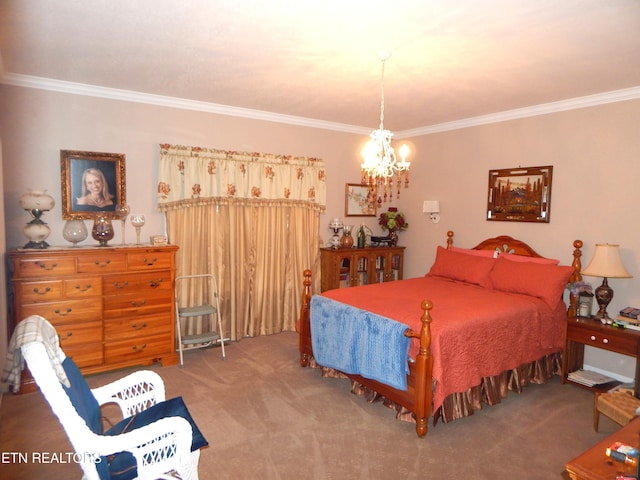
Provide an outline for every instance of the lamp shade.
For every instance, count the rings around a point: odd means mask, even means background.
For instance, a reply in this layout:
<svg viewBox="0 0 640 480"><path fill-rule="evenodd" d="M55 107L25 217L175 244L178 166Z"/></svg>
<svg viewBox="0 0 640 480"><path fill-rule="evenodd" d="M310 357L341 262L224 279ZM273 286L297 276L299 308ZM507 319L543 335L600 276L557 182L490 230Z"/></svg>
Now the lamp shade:
<svg viewBox="0 0 640 480"><path fill-rule="evenodd" d="M426 213L439 213L440 211L439 201L428 200L424 202L423 207L423 212Z"/></svg>
<svg viewBox="0 0 640 480"><path fill-rule="evenodd" d="M588 276L611 278L629 278L633 276L625 268L621 260L619 252L619 245L613 244L596 244L594 255L586 268L581 273Z"/></svg>

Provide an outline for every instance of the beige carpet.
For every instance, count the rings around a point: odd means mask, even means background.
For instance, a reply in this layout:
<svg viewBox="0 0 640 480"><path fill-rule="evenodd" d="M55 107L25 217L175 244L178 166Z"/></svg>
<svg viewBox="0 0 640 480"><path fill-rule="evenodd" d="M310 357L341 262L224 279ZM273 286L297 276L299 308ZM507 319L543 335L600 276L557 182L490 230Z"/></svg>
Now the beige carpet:
<svg viewBox="0 0 640 480"><path fill-rule="evenodd" d="M248 339L228 345L226 361L221 360L219 348L187 352L184 367L152 367L165 379L168 397L182 395L211 446L201 452L200 479L423 479L561 479L564 463L619 428L605 417L601 419L600 434L592 430L592 394L575 386L561 385L557 377L546 385L532 385L519 395L511 393L499 406L484 408L470 417L447 424L430 425L426 438L418 439L413 425L395 420L394 413L380 404L368 404L360 397L350 394L348 380L323 379L318 371L298 366L297 334L283 333L278 335ZM77 465L45 462L44 455L71 452L66 436L39 393L22 395L4 395L0 409L0 476L4 479L71 479L82 477ZM121 377L127 370L88 377L91 386L97 386ZM20 454L28 456L27 463L20 463Z"/></svg>

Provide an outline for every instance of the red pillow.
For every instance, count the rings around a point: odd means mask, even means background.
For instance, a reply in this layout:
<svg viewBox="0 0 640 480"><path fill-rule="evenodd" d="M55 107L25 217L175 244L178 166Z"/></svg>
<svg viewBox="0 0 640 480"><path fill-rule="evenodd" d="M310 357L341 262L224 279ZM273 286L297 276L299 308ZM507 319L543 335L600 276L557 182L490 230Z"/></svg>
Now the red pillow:
<svg viewBox="0 0 640 480"><path fill-rule="evenodd" d="M427 275L432 276L438 276L486 287L490 286L489 274L497 261L492 258L486 258L448 250L439 246L437 250L436 260Z"/></svg>
<svg viewBox="0 0 640 480"><path fill-rule="evenodd" d="M476 256L492 258L497 258L497 252L493 250L487 250L465 249L453 246L452 246L450 251Z"/></svg>
<svg viewBox="0 0 640 480"><path fill-rule="evenodd" d="M498 258L503 258L511 261L518 262L526 262L542 264L551 265L559 265L560 261L556 259L552 259L541 257L533 257L515 254L510 254L503 252L498 253Z"/></svg>
<svg viewBox="0 0 640 480"><path fill-rule="evenodd" d="M569 278L573 271L573 267L534 263L530 262L515 262L507 260L503 257L499 257L489 276L494 289L514 293L518 293L532 296L543 299L553 310L561 299Z"/></svg>

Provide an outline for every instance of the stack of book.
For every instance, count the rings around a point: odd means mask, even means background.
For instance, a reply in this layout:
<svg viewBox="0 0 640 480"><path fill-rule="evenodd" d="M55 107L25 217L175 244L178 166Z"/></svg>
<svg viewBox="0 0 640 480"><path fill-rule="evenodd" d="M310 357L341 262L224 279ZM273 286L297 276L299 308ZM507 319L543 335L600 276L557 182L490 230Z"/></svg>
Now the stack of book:
<svg viewBox="0 0 640 480"><path fill-rule="evenodd" d="M614 320L615 324L622 327L640 331L640 309L633 307L626 307L620 311Z"/></svg>
<svg viewBox="0 0 640 480"><path fill-rule="evenodd" d="M630 307L626 307L620 311L616 319L625 322L632 324L640 324L639 317L640 319L640 308Z"/></svg>
<svg viewBox="0 0 640 480"><path fill-rule="evenodd" d="M568 379L574 382L591 387L599 385L602 385L616 381L615 379L606 375L588 370L580 369L575 371L568 374Z"/></svg>

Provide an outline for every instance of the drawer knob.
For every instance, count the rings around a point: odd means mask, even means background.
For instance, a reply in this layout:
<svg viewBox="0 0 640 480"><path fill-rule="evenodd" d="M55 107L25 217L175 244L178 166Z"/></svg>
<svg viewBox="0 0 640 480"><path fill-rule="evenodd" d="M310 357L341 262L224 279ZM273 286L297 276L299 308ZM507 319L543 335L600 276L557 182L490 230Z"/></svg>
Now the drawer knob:
<svg viewBox="0 0 640 480"><path fill-rule="evenodd" d="M597 340L595 339L597 338L593 335L591 335L590 339L593 341Z"/></svg>
<svg viewBox="0 0 640 480"><path fill-rule="evenodd" d="M75 288L76 289L82 292L86 292L90 290L91 290L92 287L91 284L88 284L84 287L83 287L80 285L76 285Z"/></svg>
<svg viewBox="0 0 640 480"><path fill-rule="evenodd" d="M137 345L133 345L132 348L134 351L141 352L145 349L146 349L146 344L142 344L139 348Z"/></svg>
<svg viewBox="0 0 640 480"><path fill-rule="evenodd" d="M146 300L143 300L139 302L135 301L132 301L131 304L133 306L142 306L146 304Z"/></svg>
<svg viewBox="0 0 640 480"><path fill-rule="evenodd" d="M38 289L37 287L33 289L33 291L34 293L40 295L45 295L51 291L50 287L47 287L43 290Z"/></svg>
<svg viewBox="0 0 640 480"><path fill-rule="evenodd" d="M149 280L149 286L152 288L158 288L163 281L163 279L161 278L157 280Z"/></svg>
<svg viewBox="0 0 640 480"><path fill-rule="evenodd" d="M149 260L145 257L143 260L143 264L144 263L148 266L152 266L157 262L157 258L152 258L154 259Z"/></svg>
<svg viewBox="0 0 640 480"><path fill-rule="evenodd" d="M123 281L125 282L114 282L114 284L113 284L115 288L121 288L119 289L126 288L128 285L128 281Z"/></svg>
<svg viewBox="0 0 640 480"><path fill-rule="evenodd" d="M609 342L610 341L606 338L604 338L603 341L604 344L608 344Z"/></svg>
<svg viewBox="0 0 640 480"><path fill-rule="evenodd" d="M98 260L97 259L94 263L95 265L100 267L103 268L109 265L110 264L110 260L106 260L105 262L101 262Z"/></svg>
<svg viewBox="0 0 640 480"><path fill-rule="evenodd" d="M146 328L146 322L143 322L139 327L137 323L132 324L132 328L137 329L135 330L140 330Z"/></svg>
<svg viewBox="0 0 640 480"><path fill-rule="evenodd" d="M61 316L65 316L72 312L72 310L71 308L67 308L67 309L63 311L59 309L55 309L54 312L55 313Z"/></svg>

